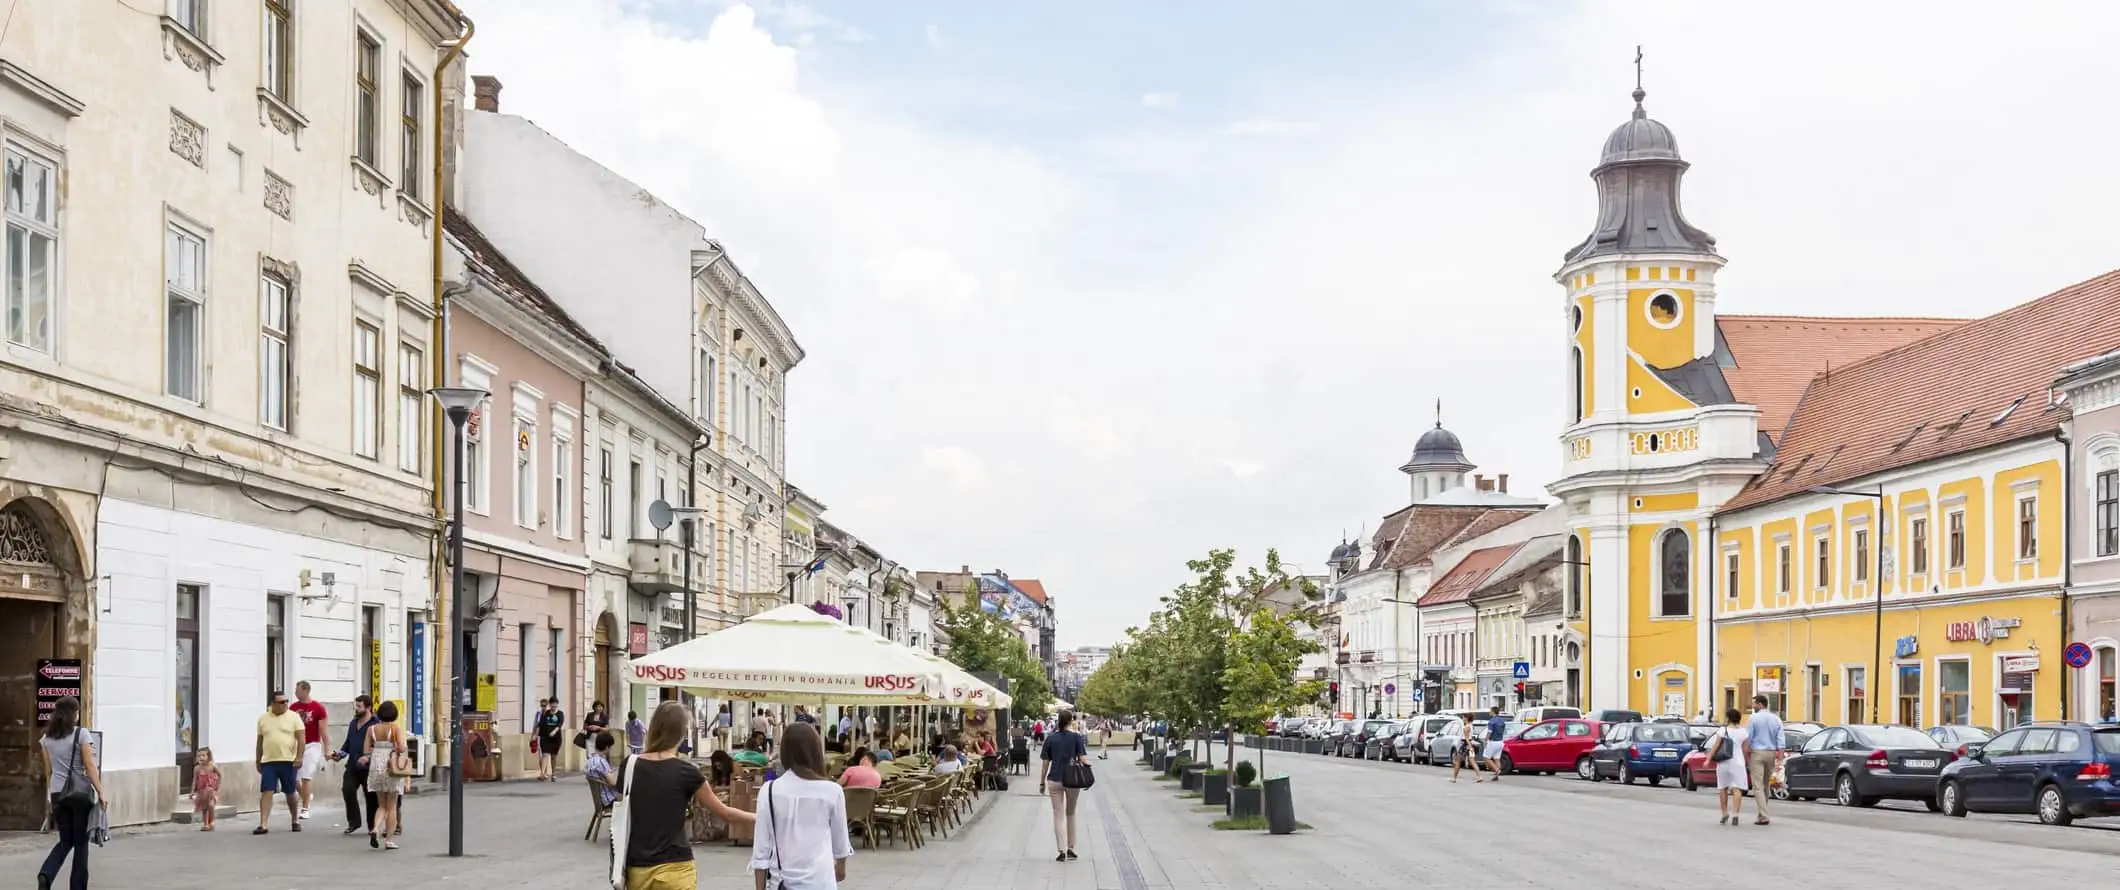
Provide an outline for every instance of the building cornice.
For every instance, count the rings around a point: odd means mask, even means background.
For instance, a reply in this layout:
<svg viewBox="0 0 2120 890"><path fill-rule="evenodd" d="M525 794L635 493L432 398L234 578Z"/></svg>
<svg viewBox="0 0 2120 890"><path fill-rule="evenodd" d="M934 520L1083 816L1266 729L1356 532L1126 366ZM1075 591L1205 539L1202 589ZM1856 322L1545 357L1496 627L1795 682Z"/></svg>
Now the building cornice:
<svg viewBox="0 0 2120 890"><path fill-rule="evenodd" d="M765 342L772 347L780 372L792 371L807 355L795 340L791 330L769 301L764 298L717 242L710 242L710 250L694 253L695 268L705 270L726 303L752 324L746 327L755 335L759 334L758 327L763 325Z"/></svg>
<svg viewBox="0 0 2120 890"><path fill-rule="evenodd" d="M457 298L456 304L498 331L574 378L579 382L601 374L603 357L602 351L572 335L540 314L523 308L499 289L484 274L476 275L476 286Z"/></svg>
<svg viewBox="0 0 2120 890"><path fill-rule="evenodd" d="M1906 490L1931 488L1937 483L1932 477L1944 477L1941 481L1954 481L1983 464L2022 451L2028 459L2037 459L2045 452L2048 459L2059 460L2066 452L2059 440L2052 436L2020 438L1932 460L1915 463L1836 483L1828 487L1850 491L1866 491L1880 488L1895 500ZM1789 515L1803 515L1818 509L1837 508L1850 500L1852 496L1798 491L1781 498L1714 513L1719 528L1726 530L1751 527ZM1789 505L1804 503L1808 500L1817 503L1793 510Z"/></svg>

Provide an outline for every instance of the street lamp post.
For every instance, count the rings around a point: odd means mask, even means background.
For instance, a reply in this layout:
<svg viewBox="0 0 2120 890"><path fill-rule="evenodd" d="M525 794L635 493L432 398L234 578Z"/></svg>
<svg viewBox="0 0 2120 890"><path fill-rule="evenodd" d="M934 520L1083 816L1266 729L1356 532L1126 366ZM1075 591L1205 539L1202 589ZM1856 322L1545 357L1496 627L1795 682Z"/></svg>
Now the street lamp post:
<svg viewBox="0 0 2120 890"><path fill-rule="evenodd" d="M1874 693L1882 687L1883 676L1882 671L1882 617L1884 598L1883 562L1886 496L1881 483L1876 491L1849 490L1816 485L1807 489L1808 493L1865 497L1873 499L1876 504L1872 547L1875 565L1870 581L1875 592L1873 611L1873 631L1874 637L1873 664L1865 695L1870 699L1872 723L1880 723L1881 698Z"/></svg>
<svg viewBox="0 0 2120 890"><path fill-rule="evenodd" d="M468 387L438 387L428 391L441 405L453 429L451 487L454 500L453 517L449 527L449 556L452 574L450 602L451 661L450 704L450 740L448 842L448 856L463 857L463 803L466 748L461 737L464 705L463 684L466 673L464 638L464 508L466 479L464 473L464 431L469 418L478 405L490 395L487 391Z"/></svg>

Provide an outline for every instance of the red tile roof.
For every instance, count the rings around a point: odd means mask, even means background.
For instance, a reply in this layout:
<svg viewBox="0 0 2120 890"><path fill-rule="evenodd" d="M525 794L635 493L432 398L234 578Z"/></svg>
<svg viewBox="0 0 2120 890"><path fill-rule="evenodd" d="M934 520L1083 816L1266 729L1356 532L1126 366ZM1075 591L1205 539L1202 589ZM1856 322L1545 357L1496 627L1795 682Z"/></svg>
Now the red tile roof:
<svg viewBox="0 0 2120 890"><path fill-rule="evenodd" d="M1780 499L1812 487L1836 485L1868 475L2012 441L2053 434L2062 414L2049 406L2047 392L2059 372L2073 362L2110 349L2120 341L2120 272L2112 272L1817 377L1807 388L1779 446L1773 468L1756 478L1722 509L1727 511Z"/></svg>
<svg viewBox="0 0 2120 890"><path fill-rule="evenodd" d="M1442 605L1466 601L1475 590L1523 545L1519 543L1481 549L1468 554L1451 570L1433 583L1428 592L1417 600L1418 607Z"/></svg>
<svg viewBox="0 0 2120 890"><path fill-rule="evenodd" d="M1723 371L1732 394L1740 401L1760 408L1759 429L1778 443L1807 385L1820 373L1853 365L1861 360L1964 324L1964 319L1926 318L1845 318L1789 316L1718 315L1717 325L1736 363Z"/></svg>
<svg viewBox="0 0 2120 890"><path fill-rule="evenodd" d="M1370 569L1402 568L1422 562L1437 551L1502 527L1540 512L1542 507L1535 505L1519 507L1494 507L1478 505L1448 505L1414 504L1386 516L1372 539Z"/></svg>
<svg viewBox="0 0 2120 890"><path fill-rule="evenodd" d="M1047 594L1040 581L1035 579L1029 579L1009 578L1010 583L1025 593L1041 605L1047 603Z"/></svg>

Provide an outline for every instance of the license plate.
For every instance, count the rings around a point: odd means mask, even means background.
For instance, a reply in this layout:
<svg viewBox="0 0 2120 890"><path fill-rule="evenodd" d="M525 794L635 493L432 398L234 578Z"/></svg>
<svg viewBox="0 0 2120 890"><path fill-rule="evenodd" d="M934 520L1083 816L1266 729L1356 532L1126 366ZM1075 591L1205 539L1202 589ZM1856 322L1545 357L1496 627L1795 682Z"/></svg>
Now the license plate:
<svg viewBox="0 0 2120 890"><path fill-rule="evenodd" d="M1663 759L1670 759L1678 757L1676 749L1656 749L1654 753L1656 757Z"/></svg>
<svg viewBox="0 0 2120 890"><path fill-rule="evenodd" d="M1903 762L1905 766L1912 769L1933 769L1937 767L1938 761L1931 759L1909 759Z"/></svg>

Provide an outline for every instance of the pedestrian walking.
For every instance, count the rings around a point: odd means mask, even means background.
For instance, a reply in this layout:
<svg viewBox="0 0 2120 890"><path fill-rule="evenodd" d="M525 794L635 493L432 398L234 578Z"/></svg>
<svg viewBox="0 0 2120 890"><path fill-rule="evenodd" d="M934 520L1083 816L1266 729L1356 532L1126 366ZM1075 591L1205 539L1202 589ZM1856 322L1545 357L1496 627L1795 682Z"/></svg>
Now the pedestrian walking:
<svg viewBox="0 0 2120 890"><path fill-rule="evenodd" d="M766 817L757 820L750 863L758 885L786 890L831 890L847 879L847 860L853 855L845 810L845 792L829 778L822 742L812 722L799 718L787 727L779 759L784 771L761 789L759 809Z"/></svg>
<svg viewBox="0 0 2120 890"><path fill-rule="evenodd" d="M311 699L311 684L305 680L296 683L295 692L296 700L288 708L302 719L303 727L303 745L297 771L300 801L299 819L308 820L311 808L313 780L320 771L325 760L323 742L329 714L321 703Z"/></svg>
<svg viewBox="0 0 2120 890"><path fill-rule="evenodd" d="M192 798L195 816L201 820L201 831L210 832L215 830L221 777L210 747L201 747L195 755Z"/></svg>
<svg viewBox="0 0 2120 890"><path fill-rule="evenodd" d="M1707 751L1708 759L1715 766L1717 795L1720 814L1720 824L1735 825L1741 816L1742 803L1748 787L1747 776L1749 753L1745 732L1740 726L1743 714L1735 707L1726 710L1724 724L1713 736Z"/></svg>
<svg viewBox="0 0 2120 890"><path fill-rule="evenodd" d="M1098 760L1109 760L1108 747L1112 731L1111 720L1105 719L1100 721L1099 751Z"/></svg>
<svg viewBox="0 0 2120 890"><path fill-rule="evenodd" d="M88 849L91 823L103 800L96 747L86 731L79 726L80 701L73 695L59 698L39 740L45 772L53 825L60 836L37 873L37 890L50 890L62 864L72 857L69 881L70 890L85 890L88 886Z"/></svg>
<svg viewBox="0 0 2120 890"><path fill-rule="evenodd" d="M304 744L305 720L289 710L289 702L284 692L276 690L271 694L268 712L259 718L256 729L256 761L260 779L259 825L253 831L254 836L267 834L275 794L285 795L293 831L301 832L299 790L297 782L296 762Z"/></svg>
<svg viewBox="0 0 2120 890"><path fill-rule="evenodd" d="M1508 720L1503 716L1499 705L1490 706L1490 716L1486 723L1487 732L1483 755L1491 772L1490 781L1498 782L1502 773L1500 759L1503 752Z"/></svg>
<svg viewBox="0 0 2120 890"><path fill-rule="evenodd" d="M565 728L565 719L558 698L542 700L542 707L536 718L536 736L539 759L539 778L544 781L556 781L555 766Z"/></svg>
<svg viewBox="0 0 2120 890"><path fill-rule="evenodd" d="M1064 711L1058 718L1055 730L1044 741L1041 754L1042 772L1041 792L1049 796L1052 804L1057 855L1055 861L1065 862L1079 858L1075 852L1076 826L1075 814L1080 789L1065 787L1065 772L1070 765L1084 763L1088 754L1086 740L1071 728L1072 714Z"/></svg>
<svg viewBox="0 0 2120 890"><path fill-rule="evenodd" d="M399 713L395 702L385 701L377 710L375 722L371 723L365 734L364 749L369 765L366 788L376 795L378 807L371 824L370 843L372 848L394 850L399 848L395 840L404 775L410 772L409 755L402 727L397 724Z"/></svg>
<svg viewBox="0 0 2120 890"><path fill-rule="evenodd" d="M368 787L371 769L366 749L367 729L379 721L371 708L371 699L366 694L355 697L354 705L355 711L347 726L346 734L340 748L331 754L331 760L345 762L342 791L346 815L345 835L353 835L367 826L373 839L379 803L377 794Z"/></svg>
<svg viewBox="0 0 2120 890"><path fill-rule="evenodd" d="M623 859L616 863L622 870L626 890L696 890L698 879L686 809L696 803L730 824L756 822L755 814L725 805L696 765L678 756L677 750L692 722L684 704L666 701L651 714L646 743L647 750L621 768L619 792L626 809L623 832L613 832L614 851L622 851Z"/></svg>
<svg viewBox="0 0 2120 890"><path fill-rule="evenodd" d="M1462 717L1461 732L1452 752L1452 772L1450 781L1454 783L1458 780L1460 770L1469 765L1473 773L1474 782L1481 781L1481 770L1476 752L1474 748L1478 741L1475 737L1471 717L1468 713Z"/></svg>
<svg viewBox="0 0 2120 890"><path fill-rule="evenodd" d="M637 755L642 753L645 744L646 726L635 711L629 711L625 730L627 737L629 755Z"/></svg>
<svg viewBox="0 0 2120 890"><path fill-rule="evenodd" d="M1746 732L1747 760L1750 770L1750 782L1755 801L1756 825L1768 825L1771 821L1768 803L1771 781L1785 754L1785 740L1783 724L1777 715L1768 710L1768 700L1765 695L1756 695L1753 700L1753 713L1745 728Z"/></svg>

